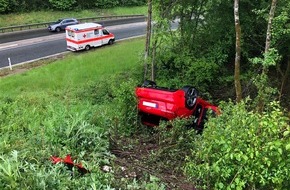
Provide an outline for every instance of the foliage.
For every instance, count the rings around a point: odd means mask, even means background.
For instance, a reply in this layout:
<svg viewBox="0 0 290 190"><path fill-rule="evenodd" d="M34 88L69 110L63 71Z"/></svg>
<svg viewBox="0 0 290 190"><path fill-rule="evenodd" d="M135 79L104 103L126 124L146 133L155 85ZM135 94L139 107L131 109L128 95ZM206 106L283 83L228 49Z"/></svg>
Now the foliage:
<svg viewBox="0 0 290 190"><path fill-rule="evenodd" d="M125 5L128 6L137 6L146 5L147 1L145 0L119 0L119 4L123 6Z"/></svg>
<svg viewBox="0 0 290 190"><path fill-rule="evenodd" d="M68 106L56 100L49 102L51 99L47 97L30 99L26 96L19 98L2 100L0 108L0 117L1 123L0 127L1 141L0 163L1 189L27 189L36 188L65 189L81 187L85 189L89 188L94 183L99 187L106 187L109 183L111 177L100 170L100 165L107 164L110 157L108 150L109 142L107 138L107 131L102 125L98 126L93 125L87 122L93 110L91 104L74 105ZM64 165L59 165L53 166L48 159L52 155L63 157L68 154L72 154L72 156L77 158L76 162L82 161L91 173L82 177L77 171L73 171L73 178Z"/></svg>
<svg viewBox="0 0 290 190"><path fill-rule="evenodd" d="M5 12L9 10L9 1L7 0L0 0L0 13L1 13Z"/></svg>
<svg viewBox="0 0 290 190"><path fill-rule="evenodd" d="M246 101L236 105L230 102L221 106L222 114L216 118L212 119L206 124L207 128L204 131L201 139L193 142L194 146L192 148L191 153L187 158L187 164L185 168L186 173L198 186L204 189L289 189L290 185L288 180L290 176L288 168L290 165L289 153L290 133L289 118L285 117L277 102L272 102L268 104L264 112L260 114L252 111L248 111L248 105Z"/></svg>
<svg viewBox="0 0 290 190"><path fill-rule="evenodd" d="M156 19L156 24L154 30L154 34L158 44L156 51L156 80L167 81L168 86L178 86L187 84L191 84L195 86L201 91L206 92L210 89L220 88L221 84L217 78L225 77L227 73L224 66L227 62L233 58L234 52L231 45L234 44L234 28L227 28L223 27L234 23L232 16L216 16L222 12L228 14L232 7L229 2L209 3L204 3L200 1L188 1L184 0L179 2L161 1L155 1L153 6ZM172 31L167 26L172 20L180 22L176 31ZM220 72L224 73L222 76Z"/></svg>
<svg viewBox="0 0 290 190"><path fill-rule="evenodd" d="M136 84L126 78L135 77L127 72L138 66L139 44L144 39L128 42L124 42L113 47L98 49L98 56L103 56L103 53L114 52L114 48L122 48L114 54L130 51L131 57L118 56L118 62L105 56L106 60L91 58L97 55L94 51L78 56L69 56L52 64L33 69L24 73L9 77L1 78L0 115L0 189L112 189L114 178L113 174L102 170L102 166L111 164L113 156L110 152L110 134L113 124L114 118L120 118L121 123L132 120L136 116L128 111L136 105L130 101L134 98L133 88ZM67 154L71 154L76 164L80 162L91 172L82 176L75 168L71 171L62 164L53 165L49 159L52 155L64 158ZM110 92L106 90L114 90L112 97L108 95L106 100L101 101L102 91ZM64 76L63 69L67 70L71 66L68 76ZM46 73L54 74L54 77L46 77ZM107 83L102 82L106 77ZM35 81L31 85L29 81ZM122 101L126 100L126 106ZM125 185L131 185L130 181ZM92 89L97 86L97 90Z"/></svg>
<svg viewBox="0 0 290 190"><path fill-rule="evenodd" d="M111 8L119 5L119 2L118 1L104 0L99 0L95 1L94 5L97 7L102 8Z"/></svg>
<svg viewBox="0 0 290 190"><path fill-rule="evenodd" d="M264 67L275 66L279 61L281 58L281 56L279 56L278 51L276 49L272 48L270 48L268 52L264 53L263 56L264 56L263 59L261 58L256 57L256 58L251 59L254 64L260 64L264 66Z"/></svg>
<svg viewBox="0 0 290 190"><path fill-rule="evenodd" d="M49 2L52 6L53 7L57 10L69 10L73 8L73 7L76 2L76 0L49 0Z"/></svg>
<svg viewBox="0 0 290 190"><path fill-rule="evenodd" d="M235 37L233 7L233 1L225 1L215 0L210 2L200 1L190 1L186 0L178 1L164 1L158 0L153 2L154 14L156 23L153 29L153 34L157 41L156 53L155 57L157 68L156 80L167 81L173 86L184 83L187 81L197 83L201 90L206 91L210 89L209 93L217 95L221 92L229 91L221 88L226 88L229 84L233 86L233 70L235 51ZM258 1L240 0L240 17L242 33L241 44L241 84L251 88L255 88L252 82L253 75L246 75L243 73L256 73L259 67L258 65L252 66L251 61L253 57L266 57L262 64L271 65L287 64L287 58L289 54L289 16L289 1L283 0L278 3L273 23L271 49L266 55L263 55L267 26L270 3L263 1ZM176 30L171 30L167 26L172 21L179 23ZM276 80L270 79L268 85L277 85ZM248 92L243 91L243 96L246 97ZM196 82L194 76L198 76L199 78ZM228 92L227 98L233 96ZM208 81L205 77L210 76ZM216 72L218 68L221 72ZM227 80L227 85L223 82Z"/></svg>
<svg viewBox="0 0 290 190"><path fill-rule="evenodd" d="M124 136L130 135L136 130L137 122L137 111L136 106L137 102L136 101L134 88L138 85L137 81L133 79L129 79L129 80L114 86L112 89L113 94L115 98L114 97L113 103L114 107L112 111L112 117L113 121L112 126L112 131L114 135L126 135Z"/></svg>
<svg viewBox="0 0 290 190"><path fill-rule="evenodd" d="M197 131L191 128L190 125L192 118L183 119L179 118L168 122L162 122L160 126L156 130L158 138L159 150L153 154L154 156L151 161L154 162L160 163L159 167L164 168L170 168L171 172L175 173L179 173L185 162L186 155L190 154L190 150L193 145L191 142L195 141L195 139L198 139L200 135L197 134Z"/></svg>
<svg viewBox="0 0 290 190"><path fill-rule="evenodd" d="M167 60L162 60L164 61L157 66L158 70L157 71L158 77L156 78L162 81L166 81L166 86L176 87L180 87L180 85L187 85L189 84L195 86L199 91L203 92L207 92L212 85L213 87L215 82L216 82L220 72L220 68L218 64L205 58L195 59L191 55L187 55L183 53L176 54L171 53L172 57ZM169 78L168 76L173 76Z"/></svg>
<svg viewBox="0 0 290 190"><path fill-rule="evenodd" d="M142 189L159 190L164 190L166 189L165 185L160 182L160 179L156 178L158 177L152 176L150 174L149 178L149 182L147 182L143 181L140 185L137 180L133 180L133 182L127 185L126 189L134 189L138 190L138 189L142 190Z"/></svg>
<svg viewBox="0 0 290 190"><path fill-rule="evenodd" d="M144 0L117 0L113 1L105 0L88 0L84 1L78 0L1 0L0 3L0 14L6 13L5 14L13 12L15 13L24 12L38 11L43 10L60 10L64 11L71 10L78 10L99 8L112 8L118 6L126 7L127 6L131 7L134 6L142 6L146 5L146 1Z"/></svg>

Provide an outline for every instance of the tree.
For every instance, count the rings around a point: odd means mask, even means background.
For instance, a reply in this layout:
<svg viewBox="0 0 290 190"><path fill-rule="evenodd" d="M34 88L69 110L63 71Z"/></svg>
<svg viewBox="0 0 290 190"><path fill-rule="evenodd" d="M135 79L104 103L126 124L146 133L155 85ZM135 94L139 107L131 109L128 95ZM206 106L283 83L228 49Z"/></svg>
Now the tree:
<svg viewBox="0 0 290 190"><path fill-rule="evenodd" d="M152 5L151 0L148 0L148 8L147 25L146 36L145 49L144 66L144 81L147 77L148 67L148 61L150 45L151 37L151 21L152 9ZM154 80L152 76L151 79L152 80Z"/></svg>
<svg viewBox="0 0 290 190"><path fill-rule="evenodd" d="M240 79L240 66L241 48L241 29L239 17L239 0L234 0L234 14L235 22L236 40L236 46L235 65L235 69L234 76L236 95L236 101L239 102L241 101L242 97L242 93Z"/></svg>
<svg viewBox="0 0 290 190"><path fill-rule="evenodd" d="M267 30L266 35L265 49L264 53L265 55L269 52L271 41L271 37L272 23L274 16L275 11L277 2L277 0L272 0L271 6L269 14ZM263 73L267 74L268 67L269 66L264 64L263 67Z"/></svg>

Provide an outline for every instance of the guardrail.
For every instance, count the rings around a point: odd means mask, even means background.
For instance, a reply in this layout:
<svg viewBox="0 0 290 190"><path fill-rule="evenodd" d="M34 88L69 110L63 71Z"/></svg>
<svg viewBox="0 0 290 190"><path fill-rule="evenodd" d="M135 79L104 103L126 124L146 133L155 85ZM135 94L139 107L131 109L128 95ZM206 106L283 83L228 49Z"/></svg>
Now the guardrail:
<svg viewBox="0 0 290 190"><path fill-rule="evenodd" d="M52 23L53 21L51 22L37 23L33 24L21 25L14 26L2 27L0 29L1 33L10 32L26 30L41 28L45 28L49 26L48 25ZM144 15L120 15L118 16L106 16L94 17L80 18L76 19L79 20L81 22L91 22L103 20L108 20L112 19L125 18L140 17L144 17Z"/></svg>

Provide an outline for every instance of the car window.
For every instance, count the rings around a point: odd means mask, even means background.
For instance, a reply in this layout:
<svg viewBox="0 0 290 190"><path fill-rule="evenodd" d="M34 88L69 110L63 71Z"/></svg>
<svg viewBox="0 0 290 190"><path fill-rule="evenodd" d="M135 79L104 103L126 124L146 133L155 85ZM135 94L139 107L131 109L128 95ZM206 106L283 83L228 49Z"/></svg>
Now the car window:
<svg viewBox="0 0 290 190"><path fill-rule="evenodd" d="M60 23L64 20L60 19L54 23L58 24Z"/></svg>
<svg viewBox="0 0 290 190"><path fill-rule="evenodd" d="M94 30L94 35L99 35L100 33L101 32L97 29Z"/></svg>
<svg viewBox="0 0 290 190"><path fill-rule="evenodd" d="M68 36L74 37L75 35L76 34L72 31L68 30Z"/></svg>
<svg viewBox="0 0 290 190"><path fill-rule="evenodd" d="M102 30L104 35L109 35L109 32L105 29Z"/></svg>

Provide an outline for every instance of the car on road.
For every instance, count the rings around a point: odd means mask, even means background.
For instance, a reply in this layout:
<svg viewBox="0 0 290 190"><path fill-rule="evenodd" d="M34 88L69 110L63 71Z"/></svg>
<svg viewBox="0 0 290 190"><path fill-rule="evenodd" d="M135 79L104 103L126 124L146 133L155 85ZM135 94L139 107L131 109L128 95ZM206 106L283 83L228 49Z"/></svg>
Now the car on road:
<svg viewBox="0 0 290 190"><path fill-rule="evenodd" d="M63 30L64 31L66 27L72 25L79 24L79 21L77 19L73 18L66 18L64 19L60 19L57 21L53 23L49 24L48 29L50 31L54 31L59 32Z"/></svg>
<svg viewBox="0 0 290 190"><path fill-rule="evenodd" d="M142 123L148 126L158 126L160 121L163 120L167 121L172 120L176 118L187 118L191 117L193 118L191 126L192 127L200 131L204 128L204 124L208 117L208 114L218 115L220 113L218 107L204 100L198 96L198 91L194 87L190 86L185 86L181 89L172 89L164 87L157 86L155 82L147 80L141 85L136 87L135 92L138 102L137 101L138 112Z"/></svg>

